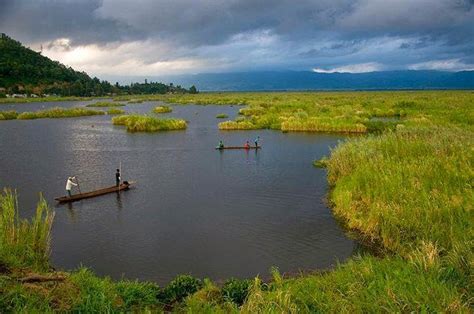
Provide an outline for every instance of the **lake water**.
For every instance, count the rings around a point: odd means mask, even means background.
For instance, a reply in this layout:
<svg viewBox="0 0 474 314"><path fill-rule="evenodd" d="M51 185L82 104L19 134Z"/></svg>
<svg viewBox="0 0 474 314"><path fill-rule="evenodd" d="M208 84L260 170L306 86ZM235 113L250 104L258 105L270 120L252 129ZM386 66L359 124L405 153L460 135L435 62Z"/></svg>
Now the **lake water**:
<svg viewBox="0 0 474 314"><path fill-rule="evenodd" d="M177 275L183 273L220 280L231 277L247 278L259 275L267 278L270 267L275 266L283 272L324 269L351 256L357 245L346 236L333 217L325 202L328 189L325 170L313 168L312 161L325 155L343 138L335 135L295 133L284 133L269 130L225 132L217 130L216 113L227 113L232 120L237 114L239 106L173 106L173 112L162 116L180 117L189 121L187 131L128 134L123 127L112 125L109 116L0 122L0 187L12 187L18 190L22 215L28 216L33 213L40 191L56 211L52 235L52 263L56 268L73 269L81 265L92 268L96 273L113 277L149 280L164 284ZM68 176L77 175L82 192L115 184L114 172L121 163L124 180L137 181L136 188L117 194L111 194L66 205L55 205L54 197L65 195L65 181ZM7 105L0 105L0 110L32 111L54 106L83 106L90 102L62 102ZM259 134L263 148L258 151L217 151L213 149L220 138L228 145L242 145L247 138L252 141ZM124 109L131 112L148 113L157 103L151 103L127 105Z"/></svg>

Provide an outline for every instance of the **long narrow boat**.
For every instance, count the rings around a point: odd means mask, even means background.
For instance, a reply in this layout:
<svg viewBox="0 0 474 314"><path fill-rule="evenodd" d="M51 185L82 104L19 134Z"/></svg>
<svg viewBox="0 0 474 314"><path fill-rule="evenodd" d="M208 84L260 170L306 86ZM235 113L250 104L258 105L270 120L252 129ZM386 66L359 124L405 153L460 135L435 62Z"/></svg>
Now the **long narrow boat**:
<svg viewBox="0 0 474 314"><path fill-rule="evenodd" d="M216 150L220 150L233 149L260 149L263 147L259 146L256 147L254 146L247 147L243 146L230 146L220 147L219 146L215 147Z"/></svg>
<svg viewBox="0 0 474 314"><path fill-rule="evenodd" d="M67 196L65 196L56 198L54 199L60 203L65 203L72 202L88 198L90 198L102 195L129 189L132 184L132 182L128 182L126 183L122 183L119 187L115 186L110 187L97 190L89 192L72 195L71 197Z"/></svg>

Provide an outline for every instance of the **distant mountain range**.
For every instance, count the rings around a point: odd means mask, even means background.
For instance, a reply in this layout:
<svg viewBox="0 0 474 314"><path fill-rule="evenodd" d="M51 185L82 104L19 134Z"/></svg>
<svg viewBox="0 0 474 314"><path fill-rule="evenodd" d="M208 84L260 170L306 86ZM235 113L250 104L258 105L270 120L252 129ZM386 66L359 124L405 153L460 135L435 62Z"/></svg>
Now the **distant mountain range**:
<svg viewBox="0 0 474 314"><path fill-rule="evenodd" d="M319 73L308 71L278 71L254 72L215 73L153 77L154 80L173 82L185 86L196 85L199 90L204 91L259 91L282 90L385 90L408 89L474 89L474 71L449 72L439 71L425 71L406 70L402 71L391 71L360 73ZM134 77L135 81L142 80L146 77ZM122 78L126 80L131 78Z"/></svg>

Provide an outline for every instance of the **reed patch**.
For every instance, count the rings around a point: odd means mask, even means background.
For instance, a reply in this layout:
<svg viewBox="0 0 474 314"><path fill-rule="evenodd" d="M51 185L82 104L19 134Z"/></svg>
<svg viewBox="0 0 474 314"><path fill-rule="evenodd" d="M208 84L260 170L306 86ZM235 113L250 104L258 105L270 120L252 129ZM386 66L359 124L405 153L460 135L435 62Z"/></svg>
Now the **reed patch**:
<svg viewBox="0 0 474 314"><path fill-rule="evenodd" d="M181 119L161 119L154 117L143 115L123 115L112 118L113 125L122 125L126 127L127 131L132 132L154 132L161 131L178 130L182 130L186 129L187 125L186 121Z"/></svg>

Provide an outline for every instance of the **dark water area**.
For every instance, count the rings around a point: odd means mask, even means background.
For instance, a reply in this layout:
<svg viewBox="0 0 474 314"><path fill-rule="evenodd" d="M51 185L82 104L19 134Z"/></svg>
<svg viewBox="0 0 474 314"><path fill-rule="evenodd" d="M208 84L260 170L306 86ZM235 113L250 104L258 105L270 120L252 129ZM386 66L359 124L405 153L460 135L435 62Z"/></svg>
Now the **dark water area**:
<svg viewBox="0 0 474 314"><path fill-rule="evenodd" d="M282 272L293 272L328 268L352 255L357 245L346 237L325 203L328 188L325 170L313 168L312 161L325 155L344 137L324 134L286 133L267 130L229 132L218 130L216 114L225 112L232 120L237 114L239 106L190 106L173 106L173 112L162 116L180 117L189 121L187 131L130 134L122 127L112 125L110 116L97 116L80 118L0 121L0 187L12 187L18 190L22 216L31 216L41 191L56 211L52 234L52 263L56 268L73 269L83 265L91 268L100 275L155 281L162 285L182 273L219 280L231 277L247 278L257 276L267 277L270 267L275 266ZM124 192L111 194L66 205L56 205L53 198L64 195L66 177L76 175L79 179L81 191L87 191L114 185L114 171L121 163L124 180L137 181L136 188ZM89 102L56 102L7 105L1 105L0 110L32 111L57 106L83 106ZM214 149L219 139L231 146L243 144L247 139L252 141L259 134L263 148L258 151L218 151ZM130 112L149 113L157 102L127 105L124 109Z"/></svg>

